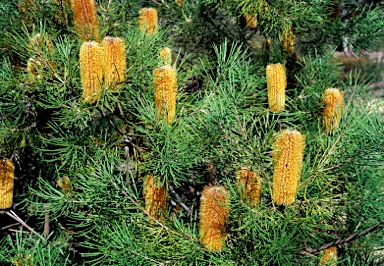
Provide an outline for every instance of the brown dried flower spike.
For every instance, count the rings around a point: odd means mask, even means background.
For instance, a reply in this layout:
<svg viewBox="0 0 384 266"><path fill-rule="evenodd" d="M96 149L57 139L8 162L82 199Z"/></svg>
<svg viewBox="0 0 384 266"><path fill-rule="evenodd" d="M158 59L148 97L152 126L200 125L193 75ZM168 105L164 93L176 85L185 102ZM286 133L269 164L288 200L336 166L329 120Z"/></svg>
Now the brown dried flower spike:
<svg viewBox="0 0 384 266"><path fill-rule="evenodd" d="M127 69L126 54L126 50L124 40L118 37L104 37L102 44L104 53L103 57L104 77L104 84L109 88L112 84L124 82L125 78L125 73Z"/></svg>
<svg viewBox="0 0 384 266"><path fill-rule="evenodd" d="M328 88L327 90L326 88L324 95L325 107L323 111L323 130L327 132L329 134L333 132L338 126L340 122L342 116L344 104L344 98L342 93L339 89L335 88Z"/></svg>
<svg viewBox="0 0 384 266"><path fill-rule="evenodd" d="M268 90L268 97L269 107L271 111L275 113L282 112L285 107L285 91L287 84L286 70L284 65L279 63L277 64L271 64L266 67L267 86Z"/></svg>
<svg viewBox="0 0 384 266"><path fill-rule="evenodd" d="M319 266L336 266L337 264L338 255L337 248L338 247L334 246L324 250L324 252L321 258Z"/></svg>
<svg viewBox="0 0 384 266"><path fill-rule="evenodd" d="M168 193L164 186L157 183L155 177L151 172L144 181L143 191L143 195L145 203L145 210L154 218L159 221L163 221L166 213Z"/></svg>
<svg viewBox="0 0 384 266"><path fill-rule="evenodd" d="M158 118L160 119L166 115L167 117L168 124L171 124L175 115L176 111L177 87L177 78L176 71L171 65L167 65L158 68L154 70L154 79L155 101L155 108Z"/></svg>
<svg viewBox="0 0 384 266"><path fill-rule="evenodd" d="M202 192L200 207L200 222L199 227L200 241L203 246L210 251L220 251L224 246L225 239L226 235L225 230L226 224L228 223L230 207L230 199L227 191L223 187L215 186L205 186Z"/></svg>
<svg viewBox="0 0 384 266"><path fill-rule="evenodd" d="M102 62L102 54L103 50L99 43L95 42L83 42L80 49L80 72L82 84L83 92L83 96L85 100L90 103L94 103L98 101L101 90L102 84L103 73Z"/></svg>
<svg viewBox="0 0 384 266"><path fill-rule="evenodd" d="M288 32L283 32L282 36L283 42L283 47L289 55L294 56L295 52L294 51L295 47L294 46L295 41L295 37L292 26L286 31Z"/></svg>
<svg viewBox="0 0 384 266"><path fill-rule="evenodd" d="M14 166L12 161L6 158L2 158L1 160L0 158L0 209L6 209L11 207L12 205L13 199L14 177Z"/></svg>
<svg viewBox="0 0 384 266"><path fill-rule="evenodd" d="M99 42L99 23L96 11L95 0L71 0L71 6L75 27L79 38L84 41L91 41L93 40Z"/></svg>
<svg viewBox="0 0 384 266"><path fill-rule="evenodd" d="M241 169L236 172L236 185L240 195L240 197L243 201L249 203L250 208L254 208L257 207L260 201L262 184L261 178L253 172L249 170L244 167L241 168Z"/></svg>
<svg viewBox="0 0 384 266"><path fill-rule="evenodd" d="M274 164L273 186L272 197L273 201L279 205L289 205L293 203L295 199L298 185L300 179L305 145L305 137L297 130L285 130L276 137L273 143L272 157Z"/></svg>
<svg viewBox="0 0 384 266"><path fill-rule="evenodd" d="M154 8L141 8L139 12L139 19L140 29L141 31L149 34L153 34L157 32L158 24L158 14L156 9Z"/></svg>

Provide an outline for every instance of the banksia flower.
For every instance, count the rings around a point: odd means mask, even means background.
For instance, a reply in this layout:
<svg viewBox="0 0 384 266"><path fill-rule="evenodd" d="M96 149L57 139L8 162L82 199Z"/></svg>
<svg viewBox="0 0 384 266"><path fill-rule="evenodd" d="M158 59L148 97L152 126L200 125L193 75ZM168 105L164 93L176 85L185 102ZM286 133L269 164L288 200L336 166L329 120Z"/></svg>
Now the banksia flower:
<svg viewBox="0 0 384 266"><path fill-rule="evenodd" d="M200 237L200 241L203 246L210 251L220 251L224 246L225 239L226 235L225 230L226 224L228 223L230 207L230 199L228 193L224 188L217 186L205 186L202 192L199 217L200 217L199 231Z"/></svg>
<svg viewBox="0 0 384 266"><path fill-rule="evenodd" d="M72 194L72 189L70 180L68 176L64 176L64 177L58 179L56 184L65 194L70 195Z"/></svg>
<svg viewBox="0 0 384 266"><path fill-rule="evenodd" d="M75 27L79 38L84 41L89 41L94 40L98 42L99 40L99 23L96 11L95 0L71 0L71 6Z"/></svg>
<svg viewBox="0 0 384 266"><path fill-rule="evenodd" d="M162 49L161 50L159 54L159 58L160 64L165 65L171 65L172 63L172 56L171 49L167 47L166 47Z"/></svg>
<svg viewBox="0 0 384 266"><path fill-rule="evenodd" d="M183 0L175 0L175 3L180 6L182 5Z"/></svg>
<svg viewBox="0 0 384 266"><path fill-rule="evenodd" d="M171 124L176 112L177 85L177 79L176 70L169 65L165 65L154 70L154 78L155 100L155 107L157 115L160 119L166 115L167 117L168 124Z"/></svg>
<svg viewBox="0 0 384 266"><path fill-rule="evenodd" d="M152 34L157 32L158 24L158 14L156 9L154 8L142 8L139 12L139 18L140 30L149 34Z"/></svg>
<svg viewBox="0 0 384 266"><path fill-rule="evenodd" d="M0 209L6 209L11 207L12 205L13 199L14 177L14 166L12 161L6 158L2 158L4 159L0 159Z"/></svg>
<svg viewBox="0 0 384 266"><path fill-rule="evenodd" d="M323 111L323 130L324 130L329 134L333 132L338 126L340 122L342 116L344 103L344 100L342 92L339 89L335 88L328 88L327 90L326 88L324 95L325 107Z"/></svg>
<svg viewBox="0 0 384 266"><path fill-rule="evenodd" d="M98 101L99 95L101 91L102 80L103 76L102 61L102 54L103 50L101 46L96 42L83 42L80 49L80 72L82 84L83 92L83 96L85 100L90 103L94 103Z"/></svg>
<svg viewBox="0 0 384 266"><path fill-rule="evenodd" d="M289 55L294 56L295 52L294 51L295 35L294 34L293 29L294 28L290 27L287 32L283 32L282 37L283 43L283 47Z"/></svg>
<svg viewBox="0 0 384 266"><path fill-rule="evenodd" d="M305 137L297 130L285 130L276 137L273 143L272 159L274 163L273 186L272 197L273 201L279 205L288 205L294 202L297 190L298 184L300 180L305 144Z"/></svg>
<svg viewBox="0 0 384 266"><path fill-rule="evenodd" d="M271 64L266 67L267 86L268 90L268 97L269 107L271 111L277 113L283 111L285 107L285 91L287 84L286 70L284 65L279 63L277 64Z"/></svg>
<svg viewBox="0 0 384 266"><path fill-rule="evenodd" d="M259 204L261 195L262 182L260 177L253 172L248 169L247 170L244 166L241 169L236 172L236 185L240 195L240 197L243 201L249 203L250 208L255 208Z"/></svg>
<svg viewBox="0 0 384 266"><path fill-rule="evenodd" d="M42 76L41 74L43 70L43 68L38 60L31 58L29 58L27 62L27 66L28 76L29 81L33 82L42 78Z"/></svg>
<svg viewBox="0 0 384 266"><path fill-rule="evenodd" d="M246 26L249 28L253 29L257 27L257 22L256 15L249 13L247 13L245 19L246 17Z"/></svg>
<svg viewBox="0 0 384 266"><path fill-rule="evenodd" d="M319 266L336 266L337 264L338 255L337 248L338 247L334 246L324 250L324 252L321 258Z"/></svg>
<svg viewBox="0 0 384 266"><path fill-rule="evenodd" d="M113 38L111 37L104 37L102 44L104 53L103 57L104 77L104 84L108 87L115 83L119 83L125 81L125 73L127 69L126 52L124 40L118 37Z"/></svg>
<svg viewBox="0 0 384 266"><path fill-rule="evenodd" d="M151 216L157 220L163 221L166 213L167 201L168 195L164 185L157 184L156 180L153 174L149 174L144 181L143 191L143 195L145 203L145 209Z"/></svg>

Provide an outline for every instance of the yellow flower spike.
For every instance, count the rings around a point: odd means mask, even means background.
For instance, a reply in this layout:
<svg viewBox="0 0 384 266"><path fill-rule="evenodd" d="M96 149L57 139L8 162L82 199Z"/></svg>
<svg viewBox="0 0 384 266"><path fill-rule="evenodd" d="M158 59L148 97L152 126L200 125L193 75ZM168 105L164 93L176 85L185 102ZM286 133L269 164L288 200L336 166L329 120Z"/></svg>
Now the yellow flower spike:
<svg viewBox="0 0 384 266"><path fill-rule="evenodd" d="M99 43L91 41L93 42L83 42L80 49L80 72L82 84L83 92L83 96L86 101L90 103L94 103L98 101L101 91L103 74L102 61L102 56L103 50Z"/></svg>
<svg viewBox="0 0 384 266"><path fill-rule="evenodd" d="M158 24L158 16L157 9L153 8L141 8L139 12L139 19L140 29L141 31L149 34L153 34L157 32Z"/></svg>
<svg viewBox="0 0 384 266"><path fill-rule="evenodd" d="M91 41L93 40L99 42L99 23L97 15L96 10L95 0L70 0L71 7L76 31L79 38L84 41Z"/></svg>
<svg viewBox="0 0 384 266"><path fill-rule="evenodd" d="M200 219L199 228L200 242L207 250L212 251L220 251L224 246L226 236L225 229L227 223L228 223L230 207L230 198L228 193L223 187L215 186L207 186L203 188L200 204L200 210L199 215Z"/></svg>
<svg viewBox="0 0 384 266"><path fill-rule="evenodd" d="M297 130L285 130L278 134L273 143L272 157L274 165L273 184L272 198L275 203L279 205L291 205L295 200L298 185L300 180L305 146L305 137Z"/></svg>
<svg viewBox="0 0 384 266"><path fill-rule="evenodd" d="M41 64L38 60L31 58L29 58L27 62L27 66L28 76L29 81L32 82L36 81L42 78L42 74L43 68Z"/></svg>
<svg viewBox="0 0 384 266"><path fill-rule="evenodd" d="M250 208L254 208L257 207L260 202L262 183L260 176L256 175L256 174L245 167L241 167L236 173L236 185L240 195L240 197L243 201L249 203Z"/></svg>
<svg viewBox="0 0 384 266"><path fill-rule="evenodd" d="M247 13L246 16L246 26L251 29L253 29L257 27L257 22L256 15L249 13Z"/></svg>
<svg viewBox="0 0 384 266"><path fill-rule="evenodd" d="M283 32L282 37L283 43L283 47L289 55L294 56L295 52L294 52L295 34L294 36L293 28L291 27L285 32Z"/></svg>
<svg viewBox="0 0 384 266"><path fill-rule="evenodd" d="M126 54L126 50L124 40L118 37L104 37L102 44L104 54L103 56L104 78L104 84L108 87L115 83L119 83L124 82L125 78L125 73L127 69Z"/></svg>
<svg viewBox="0 0 384 266"><path fill-rule="evenodd" d="M162 49L161 50L159 54L159 59L161 64L164 65L171 65L172 63L172 56L171 49L167 47L166 47Z"/></svg>
<svg viewBox="0 0 384 266"><path fill-rule="evenodd" d="M145 203L145 210L155 219L160 221L164 221L166 212L168 194L164 186L157 184L154 176L151 172L144 181L143 191L143 195Z"/></svg>
<svg viewBox="0 0 384 266"><path fill-rule="evenodd" d="M272 112L277 113L282 112L285 107L285 91L287 84L286 70L284 65L278 63L276 64L271 64L266 67L267 86L268 90L268 97L269 107Z"/></svg>
<svg viewBox="0 0 384 266"><path fill-rule="evenodd" d="M338 253L337 248L338 247L335 246L325 249L320 261L319 266L335 266L337 265Z"/></svg>
<svg viewBox="0 0 384 266"><path fill-rule="evenodd" d="M2 158L1 160L0 158L0 209L6 209L11 207L12 205L13 199L14 177L14 165L12 161L6 158Z"/></svg>
<svg viewBox="0 0 384 266"><path fill-rule="evenodd" d="M171 124L174 118L176 111L177 87L177 77L176 70L169 65L165 65L154 70L154 79L155 101L155 107L156 113L159 119L167 115L168 124Z"/></svg>
<svg viewBox="0 0 384 266"><path fill-rule="evenodd" d="M335 88L328 88L327 90L326 88L324 95L325 107L323 110L323 130L328 134L333 133L333 132L338 126L340 122L342 116L344 104L344 99L343 94L339 89Z"/></svg>

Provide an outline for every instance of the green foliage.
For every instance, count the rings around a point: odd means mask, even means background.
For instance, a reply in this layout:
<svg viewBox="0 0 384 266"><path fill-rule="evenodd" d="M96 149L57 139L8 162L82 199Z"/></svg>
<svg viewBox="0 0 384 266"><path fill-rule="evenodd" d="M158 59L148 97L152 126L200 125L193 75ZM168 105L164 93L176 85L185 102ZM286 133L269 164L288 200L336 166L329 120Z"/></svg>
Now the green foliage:
<svg viewBox="0 0 384 266"><path fill-rule="evenodd" d="M11 221L1 224L7 235L0 243L0 263L19 265L174 265L318 265L321 254L311 251L331 242L340 240L384 221L384 167L383 112L369 104L371 83L384 76L380 73L375 77L365 75L357 70L344 75L333 54L344 45L357 50L375 49L383 39L383 7L346 1L272 1L184 0L179 6L176 1L97 1L101 36L121 37L125 41L127 52L126 80L120 84L116 93L103 85L99 101L93 105L83 101L79 62L80 41L74 29L70 7L59 1L22 0L0 4L0 24L4 30L0 34L0 154L15 161L16 174L14 211L30 218L26 223L31 227L12 234L6 229L18 227ZM286 128L300 130L306 138L303 167L296 200L291 206L277 206L272 200L273 173L272 144L277 132ZM208 185L222 185L231 193L230 215L224 249L220 252L209 252L199 242L199 207L202 188ZM173 66L177 70L178 94L175 120L170 124L156 114L154 101L153 70L160 66L159 52L164 46L172 49ZM339 264L354 265L383 264L383 229L377 231L339 245ZM265 71L269 63L283 63L287 69L286 107L282 113L273 113L269 110ZM323 92L328 87L338 87L344 92L345 104L340 126L329 136L322 131ZM252 209L242 200L236 185L235 172L241 167L248 167L263 179L260 206ZM158 185L164 185L168 195L166 212L163 219L156 220L147 210L143 195L144 178L153 173ZM140 32L138 25L138 12L140 7L157 7L160 19L159 33L151 35ZM287 54L281 41L292 26L295 34L295 54ZM255 15L258 22L256 29L246 28L244 16L248 13ZM19 8L22 3L37 5L31 12L23 13ZM43 40L50 39L51 44L34 42L38 33ZM31 73L27 68L31 58L37 72ZM50 235L42 240L35 235Z"/></svg>

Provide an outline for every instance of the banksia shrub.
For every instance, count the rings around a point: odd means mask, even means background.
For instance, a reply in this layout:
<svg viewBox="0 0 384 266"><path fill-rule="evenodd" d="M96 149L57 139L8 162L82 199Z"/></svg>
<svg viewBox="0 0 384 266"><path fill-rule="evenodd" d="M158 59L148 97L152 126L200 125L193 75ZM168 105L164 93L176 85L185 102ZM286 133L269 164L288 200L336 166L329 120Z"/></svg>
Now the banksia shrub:
<svg viewBox="0 0 384 266"><path fill-rule="evenodd" d="M246 26L251 29L253 29L257 27L257 22L256 15L249 13L247 13L246 16Z"/></svg>
<svg viewBox="0 0 384 266"><path fill-rule="evenodd" d="M267 86L268 90L268 97L269 107L271 111L277 113L283 111L285 107L285 91L287 84L286 70L284 65L278 63L276 64L271 64L266 67Z"/></svg>
<svg viewBox="0 0 384 266"><path fill-rule="evenodd" d="M165 65L171 65L172 63L172 56L171 49L167 47L166 47L162 49L161 49L159 54L159 58L160 64Z"/></svg>
<svg viewBox="0 0 384 266"><path fill-rule="evenodd" d="M172 123L174 117L176 112L177 87L177 77L176 70L172 67L170 65L166 65L155 69L153 74L154 78L155 102L155 107L158 118L160 119L165 116L167 116L167 120L169 124Z"/></svg>
<svg viewBox="0 0 384 266"><path fill-rule="evenodd" d="M158 14L156 9L154 8L142 8L139 12L139 19L140 29L141 31L149 34L153 34L157 32L158 24Z"/></svg>
<svg viewBox="0 0 384 266"><path fill-rule="evenodd" d="M300 179L305 145L305 137L297 130L285 130L278 134L273 143L272 157L274 164L273 185L272 198L275 203L279 205L288 205L293 203L295 199L298 185Z"/></svg>
<svg viewBox="0 0 384 266"><path fill-rule="evenodd" d="M327 90L326 88L324 95L325 107L323 111L323 130L327 132L329 134L333 132L338 126L340 122L342 116L344 103L344 99L343 94L339 89L335 88L328 88Z"/></svg>
<svg viewBox="0 0 384 266"><path fill-rule="evenodd" d="M230 200L228 192L222 187L216 186L207 186L203 189L201 198L199 215L200 219L199 228L200 241L203 246L210 251L220 251L224 246L226 236L225 229L227 223L228 223L230 207Z"/></svg>
<svg viewBox="0 0 384 266"><path fill-rule="evenodd" d="M91 41L93 40L99 42L99 23L96 11L95 0L71 0L70 2L73 15L74 23L77 34L80 39L84 41Z"/></svg>
<svg viewBox="0 0 384 266"><path fill-rule="evenodd" d="M334 246L324 250L324 252L321 258L319 266L336 266L337 264L338 255L337 248L338 247Z"/></svg>
<svg viewBox="0 0 384 266"><path fill-rule="evenodd" d="M122 83L125 79L125 73L127 69L126 54L126 50L124 40L118 37L105 37L102 43L103 49L104 55L103 53L104 80L104 84L108 87L115 83Z"/></svg>
<svg viewBox="0 0 384 266"><path fill-rule="evenodd" d="M103 74L102 63L102 54L103 50L99 43L91 41L93 42L83 42L80 49L80 72L82 84L83 92L83 96L85 100L90 103L94 103L98 101L99 95L101 91Z"/></svg>
<svg viewBox="0 0 384 266"><path fill-rule="evenodd" d="M143 190L143 195L145 203L145 209L151 216L157 220L162 221L164 220L166 212L168 194L166 189L164 185L159 185L156 180L153 174L149 174L144 181Z"/></svg>
<svg viewBox="0 0 384 266"><path fill-rule="evenodd" d="M295 34L294 36L293 28L291 27L286 31L288 32L283 32L282 36L283 46L283 47L288 54L292 56L294 56L295 52L294 52Z"/></svg>
<svg viewBox="0 0 384 266"><path fill-rule="evenodd" d="M12 161L6 158L2 158L4 159L0 159L0 209L6 209L11 207L12 205L13 199L14 177L14 166Z"/></svg>
<svg viewBox="0 0 384 266"><path fill-rule="evenodd" d="M257 207L260 201L261 194L262 184L261 178L253 172L243 167L244 168L242 168L236 172L236 184L240 197L243 201L248 203L251 208L253 208Z"/></svg>

